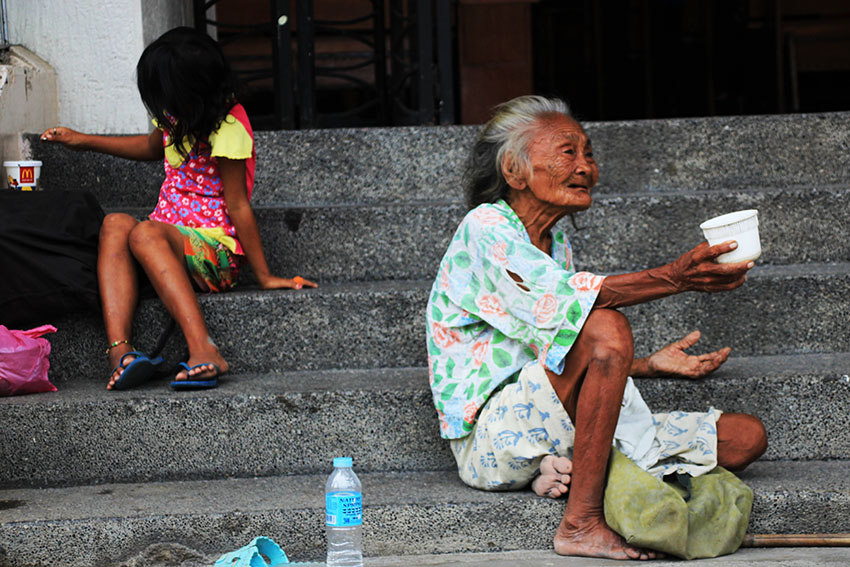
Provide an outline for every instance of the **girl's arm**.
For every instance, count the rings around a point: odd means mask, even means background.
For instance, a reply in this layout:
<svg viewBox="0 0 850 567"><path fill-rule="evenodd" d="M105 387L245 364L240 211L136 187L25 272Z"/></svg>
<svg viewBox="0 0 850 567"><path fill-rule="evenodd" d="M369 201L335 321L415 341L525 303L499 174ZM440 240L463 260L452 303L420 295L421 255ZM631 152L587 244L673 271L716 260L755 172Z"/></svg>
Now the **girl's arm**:
<svg viewBox="0 0 850 567"><path fill-rule="evenodd" d="M108 136L84 134L65 127L57 127L46 130L41 136L42 141L61 144L73 150L89 150L134 160L145 161L163 159L164 151L162 140L162 132L158 129L154 129L149 135L123 136Z"/></svg>
<svg viewBox="0 0 850 567"><path fill-rule="evenodd" d="M224 196L230 216L237 233L239 241L243 249L254 274L263 289L314 287L319 287L315 283L302 278L292 279L278 277L270 273L264 253L256 220L247 196L247 188L245 174L245 160L235 160L217 156L224 192Z"/></svg>

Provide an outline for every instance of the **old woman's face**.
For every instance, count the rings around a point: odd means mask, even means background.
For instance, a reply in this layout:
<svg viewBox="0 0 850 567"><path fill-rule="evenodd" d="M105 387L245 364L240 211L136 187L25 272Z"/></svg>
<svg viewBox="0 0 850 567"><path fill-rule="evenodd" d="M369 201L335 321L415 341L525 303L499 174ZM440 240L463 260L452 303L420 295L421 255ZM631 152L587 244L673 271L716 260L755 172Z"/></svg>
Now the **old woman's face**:
<svg viewBox="0 0 850 567"><path fill-rule="evenodd" d="M592 203L591 190L598 180L598 168L594 160L590 141L584 130L575 120L560 114L555 114L543 120L529 145L528 154L530 159L531 171L525 173L525 190L530 191L543 207L553 205L573 212L587 209Z"/></svg>

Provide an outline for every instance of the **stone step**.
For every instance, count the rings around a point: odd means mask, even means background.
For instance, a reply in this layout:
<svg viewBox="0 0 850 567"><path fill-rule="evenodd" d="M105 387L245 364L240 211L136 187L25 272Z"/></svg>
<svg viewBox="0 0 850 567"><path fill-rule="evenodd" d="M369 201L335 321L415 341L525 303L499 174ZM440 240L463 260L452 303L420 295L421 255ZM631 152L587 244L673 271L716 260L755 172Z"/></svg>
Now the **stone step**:
<svg viewBox="0 0 850 567"><path fill-rule="evenodd" d="M395 555L363 558L366 567L407 567L411 566L432 567L514 567L518 566L539 567L607 567L612 564L610 560L579 557L560 557L552 549L496 552L445 553L421 555ZM847 548L813 547L793 548L743 548L732 554L716 558L700 560L700 565L707 567L735 567L762 564L778 567L832 567L845 564L848 554ZM178 544L153 544L120 565L143 565L147 567L209 567L220 557L221 553L205 554ZM654 560L652 566L657 567L681 567L681 560L672 558ZM325 567L324 561L309 562L291 561L292 566L305 567Z"/></svg>
<svg viewBox="0 0 850 567"><path fill-rule="evenodd" d="M323 521L323 486L330 468L322 475L131 484L107 484L59 489L16 489L0 491L4 507L0 528L4 564L10 567L44 565L83 566L114 565L156 543L178 544L211 556L240 547L256 535L265 535L277 541L294 561L322 560L325 549ZM552 536L563 512L564 502L536 497L531 491L488 493L465 487L451 471L400 473L360 473L364 494L364 554L370 556L551 549ZM846 473L848 461L757 462L740 476L756 493L749 531L753 533L823 533L846 532L850 503L850 482Z"/></svg>
<svg viewBox="0 0 850 567"><path fill-rule="evenodd" d="M555 567L611 567L611 560L576 557L562 557L555 555L552 550L522 550L520 551L484 553L467 553L420 555L411 557L401 556L386 556L367 560L366 565L373 567L406 567L411 565L434 567L456 566L461 567L513 567L517 566L536 567L540 566ZM769 565L773 567L832 567L846 562L849 553L847 548L744 548L731 555L708 559L701 559L699 563L700 567L733 567L759 565ZM673 558L653 560L651 564L655 567L681 567L683 561Z"/></svg>
<svg viewBox="0 0 850 567"><path fill-rule="evenodd" d="M698 224L718 214L744 209L758 209L762 252L759 265L800 264L843 261L850 257L850 209L834 205L850 199L850 185L752 191L708 192L598 196L592 209L576 215L577 231L568 217L560 223L573 245L577 268L604 273L633 271L666 264L705 239ZM461 203L429 203L410 204L352 205L256 208L256 214L268 261L274 273L299 274L319 282L431 279L466 209ZM151 209L134 208L127 211L142 219Z"/></svg>
<svg viewBox="0 0 850 567"><path fill-rule="evenodd" d="M212 336L236 373L261 373L294 370L426 366L424 313L431 282L419 280L328 284L316 289L268 291L246 289L199 297ZM849 351L850 311L846 298L850 292L850 263L776 266L758 266L751 271L747 285L726 294L687 293L624 309L631 320L639 357L645 355L698 328L704 333L700 348L711 350L731 345L738 356ZM48 336L53 344L51 377L59 383L72 379L104 380L108 373L102 354L106 341L98 315L67 317L54 322L60 332ZM136 348L151 349L167 317L159 301L149 299L140 307L133 339ZM172 339L166 354L175 362L183 350L179 336Z"/></svg>
<svg viewBox="0 0 850 567"><path fill-rule="evenodd" d="M72 381L60 386L60 392L0 399L0 422L5 424L4 444L0 444L0 487L79 485L104 482L134 482L317 473L324 470L335 454L352 454L360 472L454 470L455 465L447 444L440 439L425 368L310 371L263 375L234 375L225 377L215 391L171 393L165 381L156 381L130 391L112 392L91 381ZM729 412L749 413L761 417L770 435L766 460L840 460L850 455L850 439L845 433L850 425L846 409L850 404L850 353L732 358L711 377L698 381L675 379L637 379L638 387L654 411L704 411L713 406Z"/></svg>
<svg viewBox="0 0 850 567"><path fill-rule="evenodd" d="M392 555L364 558L364 564L368 567L407 567L411 566L432 567L514 567L518 566L539 567L607 567L612 564L610 560L579 557L562 557L555 554L553 550L524 550L515 551L491 552L447 553L417 555ZM700 565L707 567L747 567L758 564L770 565L774 567L832 567L845 564L849 551L842 547L748 548L741 547L736 553L716 558L700 560ZM209 567L220 557L221 553L205 554L179 544L152 544L122 563L120 567L127 565L151 567ZM680 567L682 561L674 558L653 560L653 567ZM290 564L299 567L325 567L324 561L306 562L292 560Z"/></svg>
<svg viewBox="0 0 850 567"><path fill-rule="evenodd" d="M586 128L594 144L594 152L600 168L599 193L744 189L754 187L781 187L807 185L840 184L850 182L850 112L767 116L746 116L586 123ZM462 199L461 169L479 126L443 126L256 132L258 154L255 205L325 203L375 203ZM76 153L41 141L31 134L24 140L31 146L34 158L45 162L41 178L46 189L90 189L106 206L152 206L163 175L160 163L134 163L90 153Z"/></svg>
<svg viewBox="0 0 850 567"><path fill-rule="evenodd" d="M104 338L99 315L73 316L55 322L60 331L52 337L51 376L60 392L0 399L0 422L7 425L0 464L0 565L110 565L141 556L163 543L212 559L260 535L273 536L295 561L323 560L322 491L332 456L351 454L365 486L365 550L373 565L434 564L432 555L519 550L525 562L548 549L564 503L536 498L529 492L491 494L470 490L457 480L451 455L439 436L425 371L424 310L435 267L464 211L461 172L477 126L257 132L258 166L254 204L274 271L319 280L319 290L265 292L246 286L231 293L200 298L211 332L234 369L215 391L173 393L162 380L127 392L105 392ZM709 406L761 416L771 442L766 456L741 476L757 491L751 533L849 532L850 482L847 478L850 369L850 264L847 201L850 184L850 113L587 123L601 172L593 209L577 216L578 231L568 227L580 268L608 274L665 263L702 239L697 224L712 215L744 208L759 208L764 253L745 288L723 295L687 294L627 309L641 356L698 327L704 332L698 351L732 345L734 359L706 380L643 379L638 384L652 409L704 410ZM45 161L41 179L45 188L91 190L106 208L144 215L152 206L163 175L161 163L135 163L90 153L70 152L28 137L35 158ZM804 558L778 551L746 550L731 558L794 565L844 564L845 550ZM133 341L142 349L151 347L168 317L157 301L143 301ZM183 353L179 332L164 353L172 363Z"/></svg>

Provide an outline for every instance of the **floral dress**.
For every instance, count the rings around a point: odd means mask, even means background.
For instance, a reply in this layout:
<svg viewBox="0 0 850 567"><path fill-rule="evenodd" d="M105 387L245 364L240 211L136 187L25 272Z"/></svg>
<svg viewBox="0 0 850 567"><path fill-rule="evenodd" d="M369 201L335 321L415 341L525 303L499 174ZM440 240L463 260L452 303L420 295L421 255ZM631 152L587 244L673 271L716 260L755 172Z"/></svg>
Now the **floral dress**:
<svg viewBox="0 0 850 567"><path fill-rule="evenodd" d="M521 221L505 201L480 205L466 215L455 234L442 261L430 294L427 310L427 342L431 390L440 421L442 438L460 439L471 432L477 413L492 393L505 383L516 381L519 372L529 362L537 360L546 368L559 373L563 371L564 360L590 312L605 277L574 270L570 243L561 231L553 232L551 256L535 247Z"/></svg>
<svg viewBox="0 0 850 567"><path fill-rule="evenodd" d="M251 199L255 168L255 154L253 132L246 111L240 104L236 104L229 112L217 130L210 135L208 141L183 140L182 145L189 157L184 159L170 141L167 133L163 129L164 163L166 177L161 187L156 207L148 217L152 220L198 229L206 236L220 242L233 253L239 255L244 254L227 210L217 157L245 160L246 170L247 197ZM155 127L160 128L159 124L154 122Z"/></svg>

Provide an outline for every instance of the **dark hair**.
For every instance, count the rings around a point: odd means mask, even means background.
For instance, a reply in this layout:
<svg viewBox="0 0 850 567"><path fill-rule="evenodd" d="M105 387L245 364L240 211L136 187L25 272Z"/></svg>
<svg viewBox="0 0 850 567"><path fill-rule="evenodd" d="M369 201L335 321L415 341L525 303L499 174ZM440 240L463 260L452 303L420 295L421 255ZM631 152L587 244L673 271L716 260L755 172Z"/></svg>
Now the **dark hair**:
<svg viewBox="0 0 850 567"><path fill-rule="evenodd" d="M559 99L528 95L516 98L496 107L494 116L484 126L477 137L467 161L464 173L464 181L466 201L470 209L484 203L492 203L508 195L510 188L502 173L501 164L503 156L508 155L523 169L529 169L528 145L535 133L540 120L553 114L561 114L572 118L566 103Z"/></svg>
<svg viewBox="0 0 850 567"><path fill-rule="evenodd" d="M215 131L235 103L237 85L235 77L219 44L206 34L189 27L179 27L168 31L144 49L137 65L137 84L142 100L150 113L168 133L170 141L185 158L182 142L187 136L194 141L206 141L211 133Z"/></svg>

